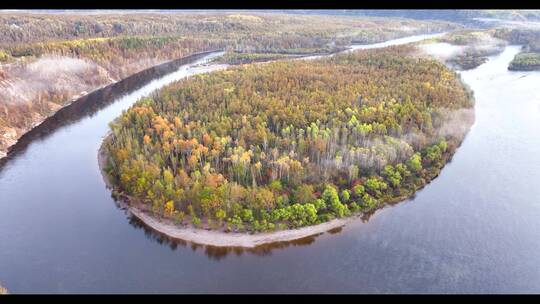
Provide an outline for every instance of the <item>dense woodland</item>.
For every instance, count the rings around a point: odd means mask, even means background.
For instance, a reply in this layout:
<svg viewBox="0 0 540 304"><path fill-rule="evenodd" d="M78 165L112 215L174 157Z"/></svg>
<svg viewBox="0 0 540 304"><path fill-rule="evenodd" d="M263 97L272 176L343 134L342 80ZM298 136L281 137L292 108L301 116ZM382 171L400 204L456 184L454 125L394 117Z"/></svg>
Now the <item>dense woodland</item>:
<svg viewBox="0 0 540 304"><path fill-rule="evenodd" d="M518 27L516 28L501 28L485 30L462 30L449 33L435 40L435 41L448 43L462 47L462 51L446 59L445 63L463 70L475 68L485 62L489 56L495 55L503 51L506 44L516 44L524 46L522 51L516 55L514 59L510 62L508 69L513 70L531 71L540 69L540 30L529 28Z"/></svg>
<svg viewBox="0 0 540 304"><path fill-rule="evenodd" d="M495 55L503 51L507 43L503 40L494 37L495 30L487 30L483 31L473 30L462 30L449 33L440 38L436 41L448 43L462 47L462 51L447 59L445 62L451 66L461 70L466 70L475 68L487 61L489 56Z"/></svg>
<svg viewBox="0 0 540 304"><path fill-rule="evenodd" d="M322 10L325 13L337 15L356 15L367 16L390 17L404 17L423 20L446 20L471 25L476 25L474 18L492 18L506 20L524 21L528 20L531 21L540 20L540 10L536 10L488 9L477 10L465 9L378 9L367 9L365 10ZM306 10L302 13L321 13L320 10Z"/></svg>
<svg viewBox="0 0 540 304"><path fill-rule="evenodd" d="M152 66L197 52L218 49L251 53L255 52L299 54L332 52L354 41L373 42L419 33L436 32L453 29L458 26L446 22L430 21L425 22L403 19L344 17L257 13L211 13L179 12L175 13L81 13L58 14L0 13L0 158L8 146L33 126L83 92L88 92Z"/></svg>
<svg viewBox="0 0 540 304"><path fill-rule="evenodd" d="M518 70L525 71L540 70L540 53L522 53L517 54L514 58L510 63L508 69L511 70Z"/></svg>
<svg viewBox="0 0 540 304"><path fill-rule="evenodd" d="M536 29L514 28L516 29L498 29L496 32L496 36L509 41L509 43L523 45L523 50L515 56L515 57L510 63L508 69L511 70L518 70L525 71L540 70L540 30Z"/></svg>
<svg viewBox="0 0 540 304"><path fill-rule="evenodd" d="M494 34L495 37L509 41L511 44L515 44L524 45L526 51L531 52L540 52L540 30L536 29L528 28L516 28L512 29L506 28L502 28L496 30Z"/></svg>
<svg viewBox="0 0 540 304"><path fill-rule="evenodd" d="M468 116L461 122L462 113L472 112L471 94L461 83L455 73L436 61L412 57L413 46L402 46L337 55L330 58L308 61L279 61L261 65L243 65L220 72L196 76L173 83L152 96L139 101L111 124L112 134L104 147L109 161L106 168L119 191L136 198L132 200L156 215L175 219L179 223L238 231L265 231L310 225L360 212L369 212L387 203L405 198L434 177L453 153L465 133L454 133L456 118L461 126L470 126L472 119Z"/></svg>
<svg viewBox="0 0 540 304"><path fill-rule="evenodd" d="M269 45L279 42L292 44L284 48L293 48L293 44L300 46L307 42L314 46L326 41L335 41L338 34L346 39L356 39L368 42L372 39L380 41L403 35L404 32L415 33L444 31L458 28L455 24L442 21L416 21L411 19L318 15L305 16L294 14L284 14L253 12L179 12L172 13L84 13L52 14L0 13L0 45L15 45L23 43L58 41L78 39L139 36L171 36L215 38L230 39L242 36L249 38L249 44L255 47L254 42L260 41L260 46ZM371 37L364 37L364 31L376 34ZM313 41L314 37L322 41ZM238 42L238 47L242 47L242 43Z"/></svg>

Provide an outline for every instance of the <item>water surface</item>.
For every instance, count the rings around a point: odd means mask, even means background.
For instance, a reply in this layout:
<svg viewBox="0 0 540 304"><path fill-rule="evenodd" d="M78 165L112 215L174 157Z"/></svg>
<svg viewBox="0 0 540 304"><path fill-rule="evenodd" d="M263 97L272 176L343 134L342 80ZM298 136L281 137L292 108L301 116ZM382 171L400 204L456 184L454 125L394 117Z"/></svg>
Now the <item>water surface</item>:
<svg viewBox="0 0 540 304"><path fill-rule="evenodd" d="M171 81L212 67L185 66L176 72L115 100L112 104L96 110L31 141L13 155L0 169L0 280L12 293L171 292L368 292L386 293L391 292L540 292L540 149L540 72L510 72L505 68L520 48L511 46L478 68L460 74L476 93L476 122L454 157L437 178L411 200L380 210L366 222L358 220L340 230L291 243L268 246L255 251L211 248L169 241L144 229L116 206L104 184L97 165L97 151L108 129L107 124L140 97Z"/></svg>

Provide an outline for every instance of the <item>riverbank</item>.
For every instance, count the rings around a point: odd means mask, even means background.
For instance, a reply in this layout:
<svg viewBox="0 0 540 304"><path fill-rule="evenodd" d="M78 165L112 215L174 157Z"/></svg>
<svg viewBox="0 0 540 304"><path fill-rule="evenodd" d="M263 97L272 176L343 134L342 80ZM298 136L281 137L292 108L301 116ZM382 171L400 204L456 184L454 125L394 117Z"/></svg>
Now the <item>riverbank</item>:
<svg viewBox="0 0 540 304"><path fill-rule="evenodd" d="M272 243L292 241L324 233L330 230L342 227L347 223L362 215L357 215L344 218L336 219L316 225L303 227L298 229L291 229L253 234L202 229L187 225L178 226L173 220L165 218L159 219L150 214L149 210L144 210L144 205L135 198L129 196L124 194L119 194L117 201L122 209L128 210L127 212L141 221L150 228L169 237L198 244L220 247L237 247L252 248L263 245ZM115 188L104 169L108 161L107 156L104 149L106 141L110 140L110 132L104 139L98 153L98 165L104 181L108 188L113 189Z"/></svg>
<svg viewBox="0 0 540 304"><path fill-rule="evenodd" d="M520 52L515 56L513 60L509 63L508 68L509 71L536 71L540 70L540 53L536 52Z"/></svg>
<svg viewBox="0 0 540 304"><path fill-rule="evenodd" d="M79 106L80 103L88 99L88 96L98 94L103 91L109 90L113 87L129 80L145 74L151 71L158 71L162 74L165 74L177 68L181 65L193 62L209 54L220 51L218 50L210 50L212 51L199 52L180 58L168 61L164 63L154 66L148 68L121 79L99 87L89 92L84 91L76 95L68 102L65 105L59 106L47 116L32 117L33 121L29 128L26 128L22 130L9 129L4 132L3 137L0 141L0 160L8 156L13 147L26 135L36 128L38 128L48 120L52 119L63 111L73 106Z"/></svg>
<svg viewBox="0 0 540 304"><path fill-rule="evenodd" d="M89 92L83 91L78 94L74 95L69 101L64 104L60 106L55 104L56 108L48 115L43 116L41 115L34 115L30 118L31 122L28 128L4 127L2 131L0 128L0 134L3 136L0 140L0 160L7 156L12 146L16 145L19 140L26 134L35 128L39 126L46 120L54 116L61 110L68 107L78 100L88 95ZM89 93L92 93L97 92L108 86L113 85L121 81L112 81L105 85L99 86Z"/></svg>
<svg viewBox="0 0 540 304"><path fill-rule="evenodd" d="M233 66L236 65L248 64L257 63L264 63L278 61L292 60L303 59L311 57L320 57L329 56L340 53L352 50L353 49L353 45L343 48L338 48L329 52L323 53L319 52L305 53L288 53L284 52L264 53L244 53L235 51L227 53L221 56L214 59L213 62L220 63L228 64Z"/></svg>
<svg viewBox="0 0 540 304"><path fill-rule="evenodd" d="M322 234L343 227L358 218L367 219L378 210L388 206L392 206L409 199L426 186L438 176L443 168L450 162L453 156L466 137L467 132L459 139L455 148L452 152L445 153L442 167L436 168L426 175L425 182L414 186L411 190L400 196L392 198L365 212L359 212L343 218L338 218L320 224L271 232L263 232L254 234L246 232L232 232L207 228L198 228L190 224L177 224L173 219L164 217L159 218L153 215L146 204L142 203L139 199L117 191L105 170L109 158L103 149L111 138L112 133L109 132L104 138L98 152L98 166L103 179L107 187L112 190L113 195L120 208L124 209L152 230L172 238L197 244L219 247L233 247L254 248L259 246L282 242L288 242ZM473 125L474 118L468 124L468 130Z"/></svg>

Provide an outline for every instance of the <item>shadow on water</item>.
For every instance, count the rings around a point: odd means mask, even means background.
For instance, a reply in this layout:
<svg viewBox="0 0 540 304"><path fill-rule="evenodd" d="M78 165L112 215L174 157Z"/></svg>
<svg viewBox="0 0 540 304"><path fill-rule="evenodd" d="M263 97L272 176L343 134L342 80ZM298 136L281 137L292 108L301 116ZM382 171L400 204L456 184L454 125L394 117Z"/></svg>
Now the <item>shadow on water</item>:
<svg viewBox="0 0 540 304"><path fill-rule="evenodd" d="M30 143L45 139L56 131L77 122L86 117L91 117L100 110L111 104L121 97L138 89L158 78L162 77L175 71L182 66L193 62L213 53L219 52L221 50L212 50L198 53L164 63L139 72L132 75L117 82L96 90L76 100L69 105L60 109L53 115L44 120L41 124L32 129L21 137L16 144L10 147L7 156L0 160L0 172L8 162L24 152Z"/></svg>
<svg viewBox="0 0 540 304"><path fill-rule="evenodd" d="M119 197L111 193L111 197L117 208L123 210L127 217L129 224L135 228L143 230L146 238L150 240L154 241L163 246L168 246L171 250L175 251L179 246L185 248L190 247L194 252L201 250L208 258L216 260L220 260L229 255L234 254L239 257L245 253L261 256L270 256L273 251L291 247L308 246L313 244L316 240L316 238L325 234L335 235L342 232L345 225L330 229L326 232L318 233L298 239L289 241L281 241L260 245L253 248L229 246L223 247L200 244L171 237L150 227L138 218L130 214L124 201ZM414 200L416 193L413 193L409 198L395 202L390 202L379 207L356 216L355 215L353 220L365 223L380 210L393 207L398 204Z"/></svg>
<svg viewBox="0 0 540 304"><path fill-rule="evenodd" d="M331 229L325 232L316 234L295 240L276 242L265 244L253 248L235 247L222 247L199 244L183 240L170 237L148 226L135 216L131 216L125 207L123 207L120 201L112 195L113 200L118 208L124 210L128 218L130 224L137 229L142 229L146 237L164 246L168 246L171 250L175 251L179 246L185 248L190 247L195 252L200 250L208 257L215 260L220 260L229 255L234 254L239 257L245 253L252 254L259 256L270 256L273 251L283 249L290 247L307 246L312 245L316 240L316 238L325 234L335 235L343 232L345 225ZM438 175L405 199L393 202L389 202L377 208L361 214L354 218L355 221L367 222L379 211L412 201L417 197L418 192L422 190L434 180ZM454 155L452 155L444 167L451 163ZM464 138L458 146L462 145Z"/></svg>
<svg viewBox="0 0 540 304"><path fill-rule="evenodd" d="M174 252L179 246L184 247L190 247L194 251L202 250L207 257L216 260L220 260L231 254L235 254L239 257L245 253L261 256L270 256L273 251L290 247L304 246L308 246L314 243L317 237L326 234L334 235L342 232L345 225L331 229L325 232L316 234L295 240L276 242L265 244L253 248L235 247L223 247L204 245L170 237L148 226L138 218L130 215L126 208L122 206L121 199L112 195L111 196L117 207L125 211L129 218L129 223L137 229L143 229L146 237L164 246L169 246ZM441 170L426 183L409 195L402 199L386 203L372 210L363 213L355 217L353 220L366 223L376 214L382 210L414 201L420 191L421 191L435 180L446 167L451 164L457 152L468 136L470 132L467 132L457 145L455 151L449 158Z"/></svg>
<svg viewBox="0 0 540 304"><path fill-rule="evenodd" d="M282 249L288 247L307 246L313 244L318 236L325 234L323 233L319 233L314 235L291 241L276 242L262 245L253 248L235 247L222 247L198 244L170 237L151 228L136 217L132 216L129 216L129 223L137 229L142 229L146 237L164 246L168 246L171 250L175 251L179 246L185 248L190 247L194 252L201 250L208 257L215 260L220 260L231 254L234 254L239 257L245 253L253 254L259 256L270 256L274 250ZM340 232L341 228L333 229L332 235L333 234Z"/></svg>

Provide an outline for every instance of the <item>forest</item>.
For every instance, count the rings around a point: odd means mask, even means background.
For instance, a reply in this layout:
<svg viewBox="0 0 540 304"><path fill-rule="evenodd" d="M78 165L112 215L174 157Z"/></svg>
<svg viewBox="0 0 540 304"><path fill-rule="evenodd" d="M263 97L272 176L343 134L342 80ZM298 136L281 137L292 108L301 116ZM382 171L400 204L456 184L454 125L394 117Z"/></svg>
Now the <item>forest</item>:
<svg viewBox="0 0 540 304"><path fill-rule="evenodd" d="M273 53L246 53L230 52L226 52L225 54L214 59L213 61L220 63L223 63L231 65L246 64L250 63L271 61L276 60L289 59L301 56L300 55L296 55Z"/></svg>
<svg viewBox="0 0 540 304"><path fill-rule="evenodd" d="M445 60L445 63L460 70L467 70L475 68L487 61L489 56L495 55L503 51L507 43L503 39L494 38L495 30L462 30L449 33L440 38L436 39L439 42L448 43L452 45L459 46L461 49L457 52Z"/></svg>
<svg viewBox="0 0 540 304"><path fill-rule="evenodd" d="M27 131L76 97L126 77L144 69L197 52L218 49L248 53L278 53L296 54L327 53L340 49L354 41L370 42L396 38L417 33L428 33L454 29L459 26L447 22L363 17L310 16L289 14L216 12L138 13L62 13L57 14L0 12L0 157L4 156L8 147Z"/></svg>
<svg viewBox="0 0 540 304"><path fill-rule="evenodd" d="M522 45L522 49L509 64L508 69L516 71L531 71L540 69L540 30L529 28L515 27L517 28L496 28L484 30L461 30L448 33L443 36L430 41L426 41L424 45L431 43L445 43L450 44L442 48L446 54L434 54L435 56L439 55L439 59L451 66L461 70L466 70L474 68L486 62L489 56L493 56L502 52L507 44Z"/></svg>
<svg viewBox="0 0 540 304"><path fill-rule="evenodd" d="M540 70L540 53L526 53L520 52L522 53L517 54L514 58L510 63L508 69L516 71L525 71Z"/></svg>
<svg viewBox="0 0 540 304"><path fill-rule="evenodd" d="M478 24L474 18L490 18L506 20L525 21L535 21L540 20L540 10L491 9L476 10L466 9L405 9L377 9L355 10L351 10L304 10L304 13L321 13L321 11L325 13L337 15L356 15L367 16L390 17L404 17L423 20L445 20L473 26Z"/></svg>
<svg viewBox="0 0 540 304"><path fill-rule="evenodd" d="M508 29L505 28L496 30L496 36L497 36L508 41L512 44L518 44L523 45L522 51L516 55L514 59L510 63L508 67L509 70L520 71L527 71L540 70L540 30L529 28L520 28Z"/></svg>
<svg viewBox="0 0 540 304"><path fill-rule="evenodd" d="M437 61L414 56L415 48L409 45L362 51L309 61L277 61L262 65L239 65L220 72L199 75L178 81L139 101L111 124L111 133L103 147L108 161L104 169L115 186L114 194L130 196L131 203L160 217L174 219L177 224L239 232L257 232L302 227L356 214L366 214L386 204L406 199L436 176L457 148L473 121L472 94L461 82L458 75Z"/></svg>

